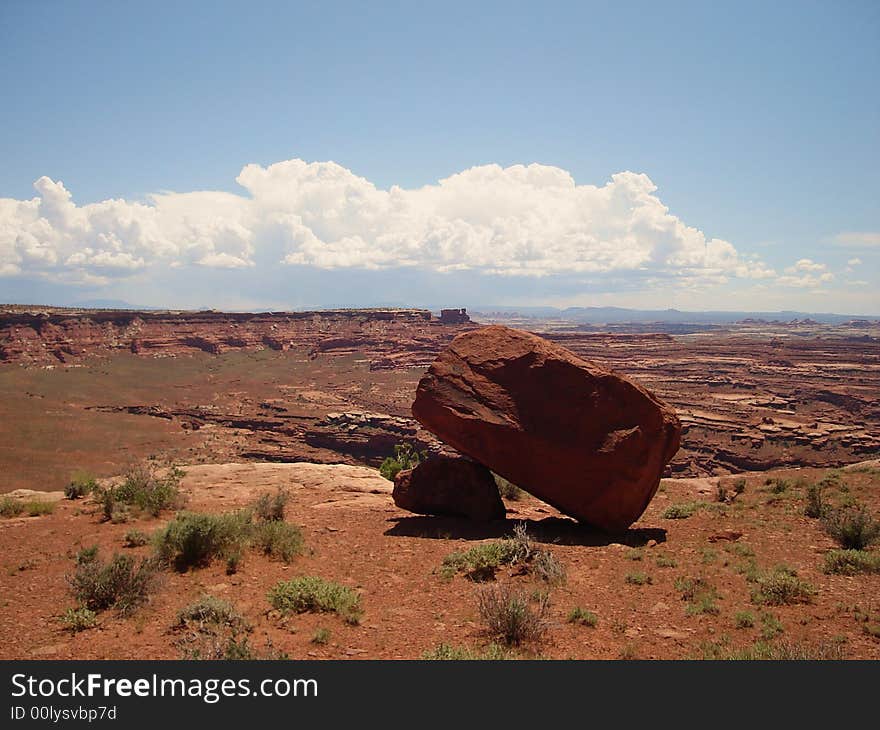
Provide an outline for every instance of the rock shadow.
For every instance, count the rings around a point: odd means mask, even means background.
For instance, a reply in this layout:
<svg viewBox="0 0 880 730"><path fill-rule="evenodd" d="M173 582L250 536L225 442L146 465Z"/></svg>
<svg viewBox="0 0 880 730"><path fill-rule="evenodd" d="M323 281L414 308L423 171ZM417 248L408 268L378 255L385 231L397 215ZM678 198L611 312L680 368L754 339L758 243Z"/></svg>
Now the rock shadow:
<svg viewBox="0 0 880 730"><path fill-rule="evenodd" d="M611 533L566 518L550 517L539 519L509 519L486 522L478 522L465 518L446 516L408 516L391 518L394 523L384 534L390 536L436 539L451 539L480 540L513 536L513 527L520 522L525 523L528 534L536 542L541 543L598 547L613 544L622 544L632 547L644 547L651 539L661 544L666 541L666 530L662 528L630 528L621 532Z"/></svg>

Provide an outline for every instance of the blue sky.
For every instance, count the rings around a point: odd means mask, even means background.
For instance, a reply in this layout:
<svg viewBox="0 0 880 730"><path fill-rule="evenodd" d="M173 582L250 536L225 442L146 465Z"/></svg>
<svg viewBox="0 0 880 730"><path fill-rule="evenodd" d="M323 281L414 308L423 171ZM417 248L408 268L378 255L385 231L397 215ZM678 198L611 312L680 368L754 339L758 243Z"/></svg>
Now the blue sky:
<svg viewBox="0 0 880 730"><path fill-rule="evenodd" d="M413 3L70 3L7 1L0 5L0 82L5 102L0 121L0 299L65 303L105 297L146 305L244 308L398 304L607 305L704 309L791 309L880 314L880 8L876 2L718 3Z"/></svg>

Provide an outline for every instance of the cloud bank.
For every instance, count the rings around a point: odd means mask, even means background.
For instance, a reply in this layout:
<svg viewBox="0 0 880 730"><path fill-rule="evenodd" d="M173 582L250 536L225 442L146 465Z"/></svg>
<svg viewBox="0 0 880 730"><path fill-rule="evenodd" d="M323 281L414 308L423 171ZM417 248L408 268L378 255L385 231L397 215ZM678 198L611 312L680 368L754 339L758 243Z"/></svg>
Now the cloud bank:
<svg viewBox="0 0 880 730"><path fill-rule="evenodd" d="M78 206L63 183L43 176L33 184L37 195L30 200L0 199L0 275L25 275L72 283L99 284L148 271L152 267L206 267L214 269L248 269L258 266L303 266L326 270L415 268L433 272L464 271L508 277L544 277L560 275L671 277L694 283L722 283L730 278L769 279L777 274L757 258L744 256L728 241L710 237L671 214L656 194L657 188L647 175L620 171L602 186L578 185L566 170L541 164L474 167L421 188L383 190L334 162L309 163L295 158L267 166L246 165L236 179L244 194L209 191L153 194L144 203L117 199ZM826 280L823 266L803 259L788 272L786 282Z"/></svg>

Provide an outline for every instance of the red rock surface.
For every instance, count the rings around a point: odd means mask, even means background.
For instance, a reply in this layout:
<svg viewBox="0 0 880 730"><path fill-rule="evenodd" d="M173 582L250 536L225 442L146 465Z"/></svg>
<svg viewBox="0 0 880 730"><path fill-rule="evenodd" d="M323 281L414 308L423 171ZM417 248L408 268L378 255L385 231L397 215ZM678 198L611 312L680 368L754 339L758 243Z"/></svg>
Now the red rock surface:
<svg viewBox="0 0 880 730"><path fill-rule="evenodd" d="M420 381L412 409L415 419L442 440L565 513L606 530L624 530L642 514L655 493L665 466L679 448L680 424L673 410L635 383L585 361L560 346L529 333L495 325L456 337Z"/></svg>
<svg viewBox="0 0 880 730"><path fill-rule="evenodd" d="M435 456L413 468L397 473L392 498L398 507L420 514L462 516L475 520L486 521L505 518L505 509L493 476L487 468L473 461L461 457Z"/></svg>

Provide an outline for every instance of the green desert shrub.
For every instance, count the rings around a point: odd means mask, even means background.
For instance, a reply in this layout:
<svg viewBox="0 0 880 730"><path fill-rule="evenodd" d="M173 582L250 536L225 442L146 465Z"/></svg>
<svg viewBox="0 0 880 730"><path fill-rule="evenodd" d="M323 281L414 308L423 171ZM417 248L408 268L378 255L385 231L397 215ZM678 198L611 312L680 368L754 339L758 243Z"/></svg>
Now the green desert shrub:
<svg viewBox="0 0 880 730"><path fill-rule="evenodd" d="M833 574L852 575L862 573L880 573L880 553L851 549L844 549L831 551L825 555L825 560L823 569L826 574Z"/></svg>
<svg viewBox="0 0 880 730"><path fill-rule="evenodd" d="M787 605L812 602L812 598L816 591L809 583L799 578L796 572L784 566L777 566L773 570L759 574L755 581L755 587L752 593L752 601L759 605Z"/></svg>
<svg viewBox="0 0 880 730"><path fill-rule="evenodd" d="M55 503L46 501L36 500L31 500L23 503L24 512L29 516L33 517L47 515L53 513L55 508Z"/></svg>
<svg viewBox="0 0 880 730"><path fill-rule="evenodd" d="M717 590L703 578L682 577L677 579L674 584L676 589L681 593L682 600L687 601L686 615L699 615L704 614L717 615L719 610L715 602L718 598Z"/></svg>
<svg viewBox="0 0 880 730"><path fill-rule="evenodd" d="M401 443L394 447L395 455L387 457L382 463L379 470L381 475L388 480L393 481L398 473L403 470L414 468L422 461L426 460L427 456L426 452L417 452L411 443Z"/></svg>
<svg viewBox="0 0 880 730"><path fill-rule="evenodd" d="M254 530L253 545L271 558L288 562L302 553L304 544L302 532L297 526L281 521L273 520L258 524Z"/></svg>
<svg viewBox="0 0 880 730"><path fill-rule="evenodd" d="M825 517L829 509L825 494L825 488L822 483L807 485L806 496L806 501L804 509L805 516L815 519Z"/></svg>
<svg viewBox="0 0 880 730"><path fill-rule="evenodd" d="M627 573L625 576L625 582L628 584L640 586L645 585L649 585L653 583L651 576L644 572L640 571Z"/></svg>
<svg viewBox="0 0 880 730"><path fill-rule="evenodd" d="M271 606L284 614L312 612L329 612L336 613L348 623L355 625L359 622L362 612L359 595L352 589L316 576L301 576L288 581L280 581L269 591L268 599Z"/></svg>
<svg viewBox="0 0 880 730"><path fill-rule="evenodd" d="M249 631L251 627L245 618L229 601L209 595L205 595L179 610L174 628L194 628L198 630L213 629L220 627L225 627L238 632Z"/></svg>
<svg viewBox="0 0 880 730"><path fill-rule="evenodd" d="M289 501L289 492L279 487L275 494L265 493L260 495L254 504L254 514L258 520L269 522L276 521L284 521L286 506Z"/></svg>
<svg viewBox="0 0 880 730"><path fill-rule="evenodd" d="M65 486L64 493L66 498L72 500L81 498L95 491L98 487L95 477L85 472L79 472L74 475L69 483Z"/></svg>
<svg viewBox="0 0 880 730"><path fill-rule="evenodd" d="M310 642L318 645L322 645L327 644L331 636L331 631L324 627L319 627L314 633Z"/></svg>
<svg viewBox="0 0 880 730"><path fill-rule="evenodd" d="M598 624L598 616L591 611L578 607L574 607L569 613L567 617L568 624L569 623L577 624L590 627L596 627Z"/></svg>
<svg viewBox="0 0 880 730"><path fill-rule="evenodd" d="M690 517L702 507L703 503L695 501L684 503L678 503L671 505L662 513L662 517L666 519L685 519Z"/></svg>
<svg viewBox="0 0 880 730"><path fill-rule="evenodd" d="M483 622L485 634L507 646L517 646L521 644L540 641L546 629L546 616L548 608L548 600L546 595L540 595L533 603L525 593L515 591L506 586L491 585L483 588L477 594L479 616Z"/></svg>
<svg viewBox="0 0 880 730"><path fill-rule="evenodd" d="M214 558L225 557L246 546L251 540L253 529L252 517L250 511L242 510L235 512L215 515L192 512L180 512L156 536L155 541L157 557L164 563L174 565L179 571L184 571L191 567L207 566Z"/></svg>
<svg viewBox="0 0 880 730"><path fill-rule="evenodd" d="M753 613L749 611L740 611L735 614L734 621L736 628L752 628L755 624L755 617Z"/></svg>
<svg viewBox="0 0 880 730"><path fill-rule="evenodd" d="M124 537L124 546L130 548L140 547L146 545L150 542L149 536L141 530L133 529L127 532Z"/></svg>
<svg viewBox="0 0 880 730"><path fill-rule="evenodd" d="M138 562L131 557L116 554L107 564L99 559L96 547L81 551L77 556L75 571L67 577L72 594L88 610L99 611L114 607L120 615L127 615L132 613L145 602L156 581L156 567L154 561L145 558Z"/></svg>
<svg viewBox="0 0 880 730"><path fill-rule="evenodd" d="M765 641L761 641L748 648L730 652L721 658L728 660L739 660L754 661L758 660L785 661L841 660L845 658L844 648L839 643L826 643L818 645L813 645L783 641L770 643Z"/></svg>
<svg viewBox="0 0 880 730"><path fill-rule="evenodd" d="M24 511L24 505L22 501L8 497L0 498L0 516L7 518L15 517L21 515Z"/></svg>
<svg viewBox="0 0 880 730"><path fill-rule="evenodd" d="M68 608L61 617L60 620L67 630L76 633L97 626L97 616L95 612L85 607L79 607L77 608Z"/></svg>
<svg viewBox="0 0 880 730"><path fill-rule="evenodd" d="M114 514L120 507L137 508L153 516L158 516L162 510L177 509L181 507L184 500L179 488L180 482L185 473L176 467L172 467L163 471L156 463L149 461L132 465L123 476L123 481L118 484L110 484L93 490L98 502L102 504L105 519L112 520Z"/></svg>
<svg viewBox="0 0 880 730"><path fill-rule="evenodd" d="M482 650L475 650L468 648L442 643L433 649L424 652L421 657L423 660L442 661L462 661L487 660L491 661L504 660L512 658L509 650L495 643L490 644Z"/></svg>
<svg viewBox="0 0 880 730"><path fill-rule="evenodd" d="M823 519L823 525L828 534L832 537L845 549L863 550L877 540L880 535L880 522L876 521L865 506L855 504L836 509L828 513Z"/></svg>

